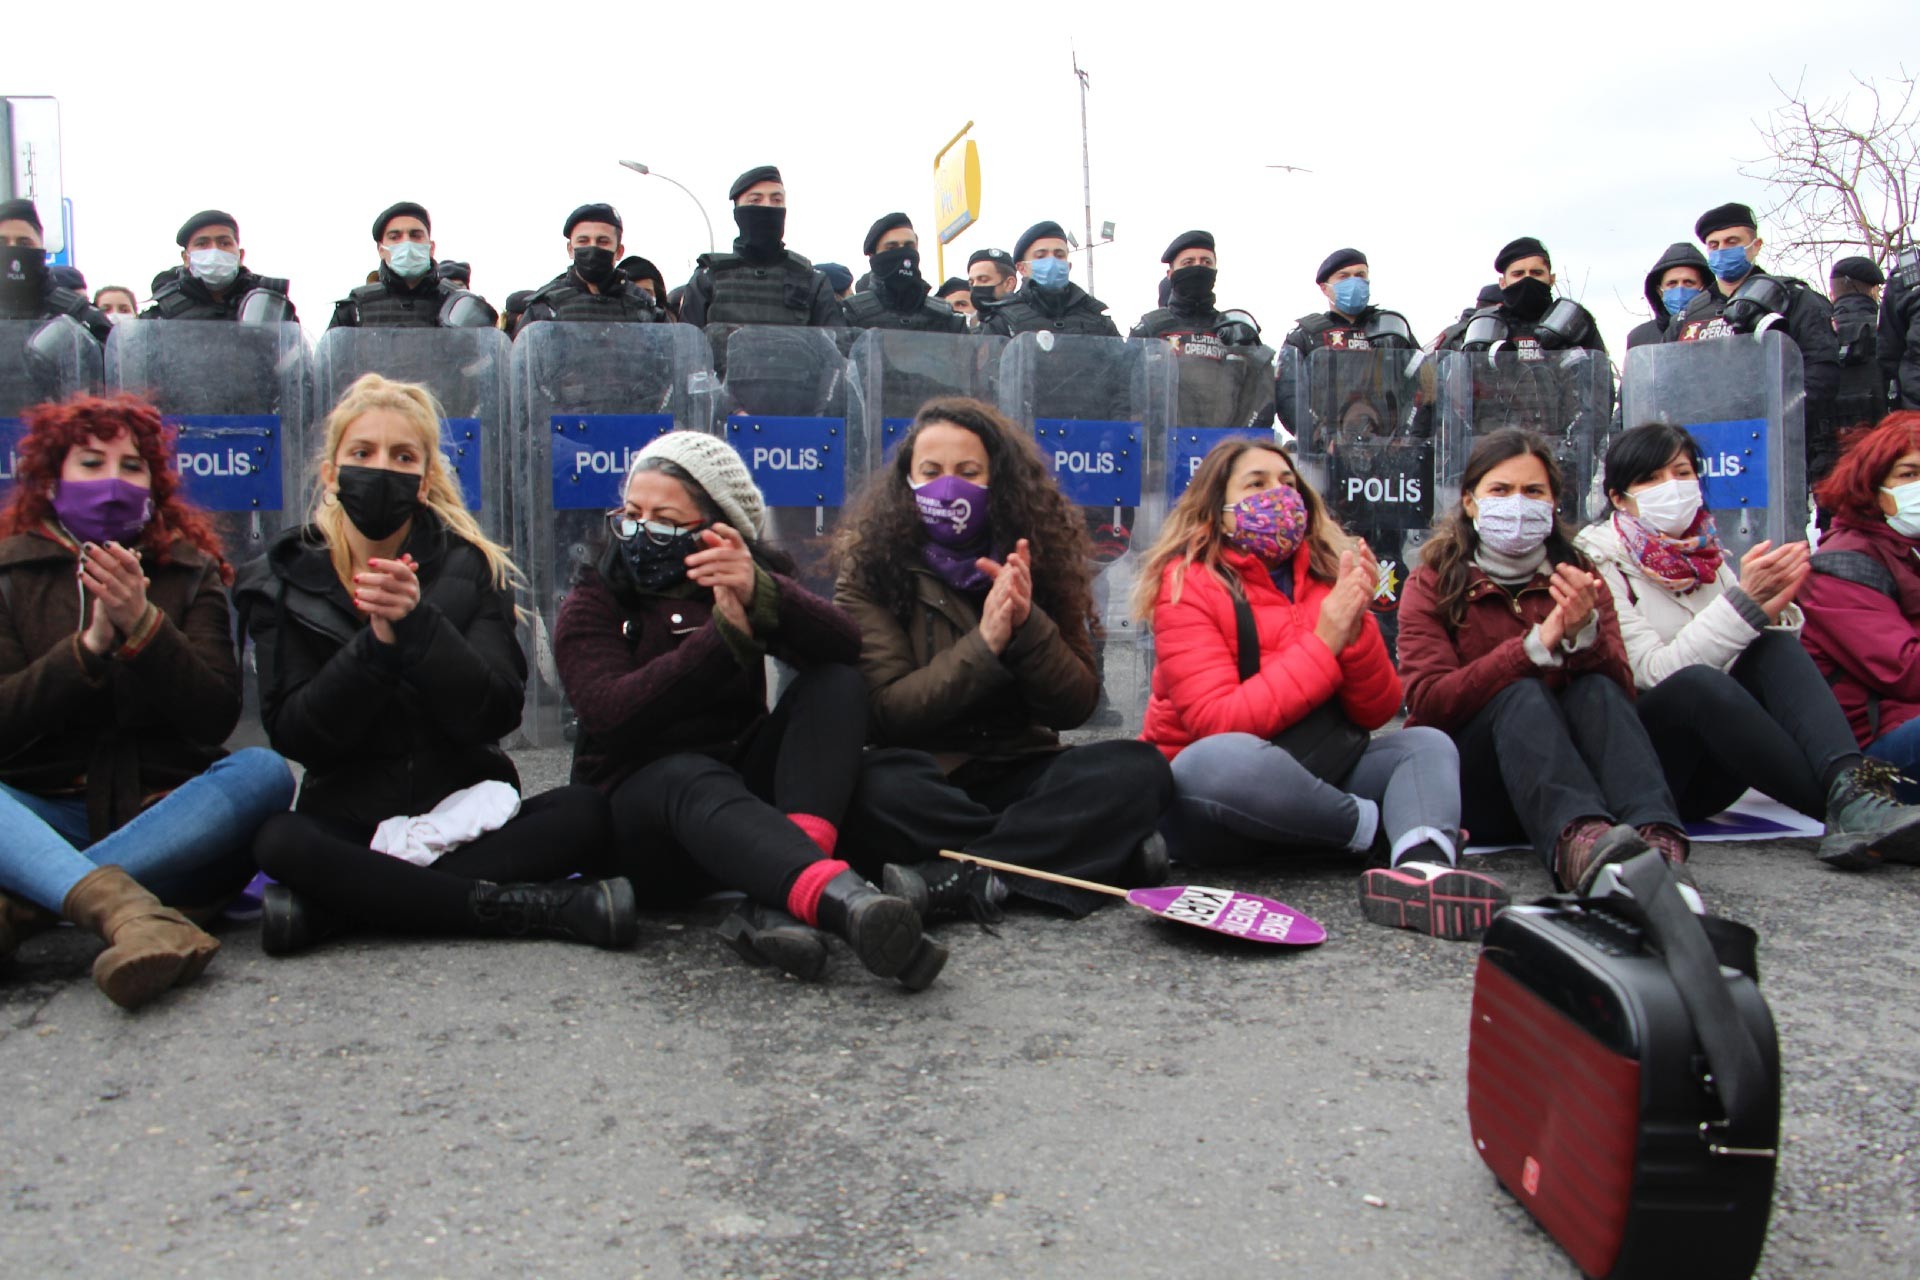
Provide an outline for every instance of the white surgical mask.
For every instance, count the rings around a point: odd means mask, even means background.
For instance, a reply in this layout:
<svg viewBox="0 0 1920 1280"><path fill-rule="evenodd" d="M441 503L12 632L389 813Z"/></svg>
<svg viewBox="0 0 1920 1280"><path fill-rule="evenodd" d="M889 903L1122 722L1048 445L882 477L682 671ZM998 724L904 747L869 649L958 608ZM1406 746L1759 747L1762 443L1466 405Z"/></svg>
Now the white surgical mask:
<svg viewBox="0 0 1920 1280"><path fill-rule="evenodd" d="M1690 527L1702 505L1701 487L1697 479L1671 479L1631 493L1642 521L1668 536L1680 536Z"/></svg>
<svg viewBox="0 0 1920 1280"><path fill-rule="evenodd" d="M403 241L394 244L388 248L388 264L394 273L408 280L415 280L425 275L433 263L427 244L415 241Z"/></svg>
<svg viewBox="0 0 1920 1280"><path fill-rule="evenodd" d="M1524 556L1541 546L1554 528L1556 511L1553 503L1520 495L1505 495L1479 499L1474 525L1481 540L1493 551L1509 557Z"/></svg>
<svg viewBox="0 0 1920 1280"><path fill-rule="evenodd" d="M1882 487L1880 491L1892 497L1896 504L1896 512L1886 518L1889 524L1896 532L1910 538L1920 538L1920 482L1912 482L1896 487Z"/></svg>
<svg viewBox="0 0 1920 1280"><path fill-rule="evenodd" d="M188 254L190 272L197 279L211 289L223 289L237 278L240 270L240 259L238 255L216 248L190 250Z"/></svg>

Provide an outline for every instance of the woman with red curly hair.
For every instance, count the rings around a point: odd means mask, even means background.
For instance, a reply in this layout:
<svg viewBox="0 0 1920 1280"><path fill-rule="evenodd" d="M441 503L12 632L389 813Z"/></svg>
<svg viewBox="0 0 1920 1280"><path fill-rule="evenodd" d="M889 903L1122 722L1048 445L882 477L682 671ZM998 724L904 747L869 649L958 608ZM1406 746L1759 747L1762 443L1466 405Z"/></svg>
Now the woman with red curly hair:
<svg viewBox="0 0 1920 1280"><path fill-rule="evenodd" d="M1854 432L1840 460L1815 490L1821 509L1834 513L1831 531L1822 539L1798 598L1807 619L1800 639L1833 689L1865 755L1891 764L1906 776L1894 789L1904 804L1920 803L1920 694L1920 411L1890 413L1876 426ZM1889 855L1891 861L1912 861L1916 858Z"/></svg>
<svg viewBox="0 0 1920 1280"><path fill-rule="evenodd" d="M210 906L243 886L251 875L250 844L256 827L292 800L292 778L282 758L261 748L226 754L221 746L240 715L241 689L225 590L233 575L205 518L177 498L170 433L155 408L135 397L80 397L27 410L11 499L0 517L0 832L0 957L59 913L109 943L92 966L96 983L116 1003L130 1009L199 974L220 944L164 901Z"/></svg>

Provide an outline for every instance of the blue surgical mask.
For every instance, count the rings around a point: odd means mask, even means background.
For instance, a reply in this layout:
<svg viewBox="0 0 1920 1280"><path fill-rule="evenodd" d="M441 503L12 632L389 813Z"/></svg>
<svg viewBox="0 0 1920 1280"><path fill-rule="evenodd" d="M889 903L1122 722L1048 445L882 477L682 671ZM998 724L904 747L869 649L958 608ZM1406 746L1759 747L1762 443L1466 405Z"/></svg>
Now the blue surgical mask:
<svg viewBox="0 0 1920 1280"><path fill-rule="evenodd" d="M1030 278L1035 286L1046 289L1054 289L1063 288L1067 283L1071 265L1065 258L1051 257L1044 257L1029 262Z"/></svg>
<svg viewBox="0 0 1920 1280"><path fill-rule="evenodd" d="M425 243L413 241L403 241L390 246L388 253L388 265L394 273L407 280L415 280L425 275L432 265L431 253Z"/></svg>
<svg viewBox="0 0 1920 1280"><path fill-rule="evenodd" d="M1704 290L1690 286L1676 286L1663 290L1660 295L1664 308L1670 316L1677 316L1684 312L1693 299L1700 295Z"/></svg>
<svg viewBox="0 0 1920 1280"><path fill-rule="evenodd" d="M1896 504L1896 512L1886 518L1888 523L1896 532L1910 538L1920 538L1920 482L1912 482L1892 488L1882 487L1880 491L1893 498Z"/></svg>
<svg viewBox="0 0 1920 1280"><path fill-rule="evenodd" d="M1347 277L1335 283L1332 290L1335 309L1348 316L1356 316L1367 307L1370 297L1370 283L1365 277Z"/></svg>
<svg viewBox="0 0 1920 1280"><path fill-rule="evenodd" d="M1710 267L1717 278L1730 281L1741 279L1751 270L1752 264L1747 255L1747 246L1741 245L1712 250L1707 255Z"/></svg>

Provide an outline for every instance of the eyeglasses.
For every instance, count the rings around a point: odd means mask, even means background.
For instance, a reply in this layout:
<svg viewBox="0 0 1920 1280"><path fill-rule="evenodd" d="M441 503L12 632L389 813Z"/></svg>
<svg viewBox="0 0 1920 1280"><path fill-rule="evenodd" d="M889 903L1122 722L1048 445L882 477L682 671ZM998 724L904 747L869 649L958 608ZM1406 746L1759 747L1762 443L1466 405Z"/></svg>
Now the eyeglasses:
<svg viewBox="0 0 1920 1280"><path fill-rule="evenodd" d="M696 532L704 526L704 522L686 526L681 526L666 522L643 520L629 515L623 511L609 511L606 517L606 523L613 537L622 541L630 541L644 533L649 542L656 546L666 546L682 536Z"/></svg>

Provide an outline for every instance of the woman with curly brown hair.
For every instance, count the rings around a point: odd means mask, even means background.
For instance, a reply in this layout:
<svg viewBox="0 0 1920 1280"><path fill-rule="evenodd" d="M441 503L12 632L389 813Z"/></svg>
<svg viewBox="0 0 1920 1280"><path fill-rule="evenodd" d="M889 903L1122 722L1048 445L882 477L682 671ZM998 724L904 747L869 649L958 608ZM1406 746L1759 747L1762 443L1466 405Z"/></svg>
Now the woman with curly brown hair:
<svg viewBox="0 0 1920 1280"><path fill-rule="evenodd" d="M292 800L293 783L285 761L263 748L228 754L221 747L239 717L242 694L225 589L234 576L206 519L177 497L170 432L156 409L139 399L80 397L27 410L12 499L0 519L0 832L0 890L25 901L0 896L0 957L58 913L99 934L109 945L93 964L96 983L116 1004L134 1008L202 971L220 944L164 901L210 907L243 887L253 873L249 849L256 827Z"/></svg>
<svg viewBox="0 0 1920 1280"><path fill-rule="evenodd" d="M871 692L870 753L847 823L852 854L883 862L887 890L909 897L928 918L967 912L991 916L1008 887L973 866L937 858L943 848L1084 878L1131 885L1161 882L1167 869L1164 845L1154 828L1173 791L1166 761L1148 744L1125 740L1065 748L1058 733L1084 723L1098 700L1100 685L1094 655L1100 629L1092 607L1085 522L1057 487L1034 441L985 402L945 397L925 404L892 458L855 499L841 529L835 601L858 622L862 638L860 662ZM1083 916L1101 900L1089 892L1023 877L1009 887L1024 896Z"/></svg>

